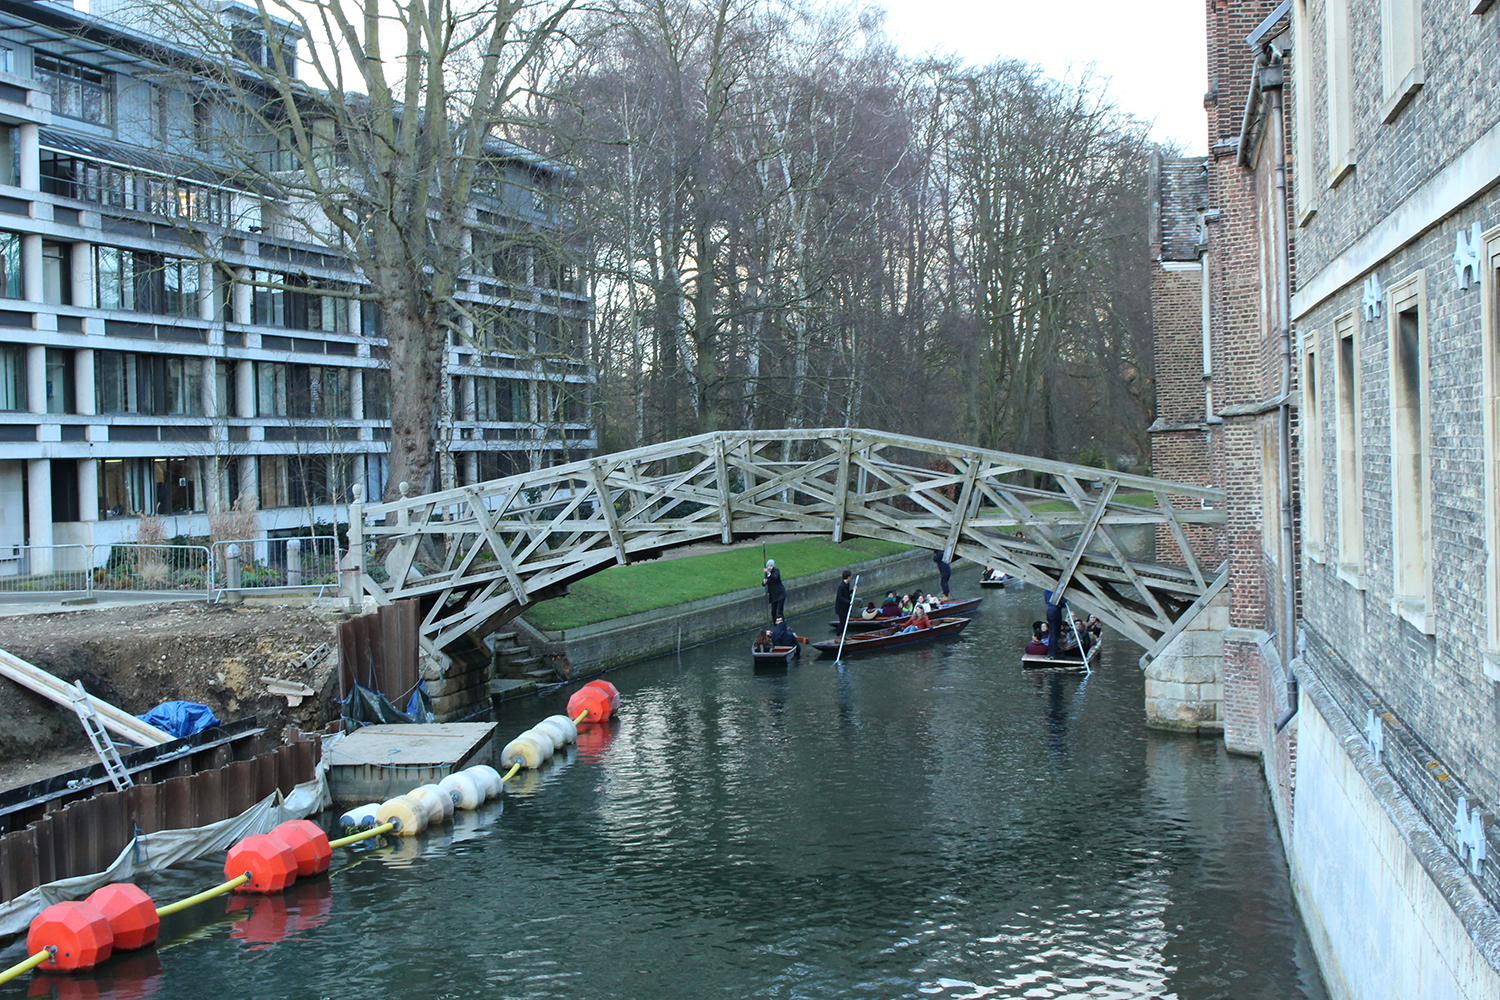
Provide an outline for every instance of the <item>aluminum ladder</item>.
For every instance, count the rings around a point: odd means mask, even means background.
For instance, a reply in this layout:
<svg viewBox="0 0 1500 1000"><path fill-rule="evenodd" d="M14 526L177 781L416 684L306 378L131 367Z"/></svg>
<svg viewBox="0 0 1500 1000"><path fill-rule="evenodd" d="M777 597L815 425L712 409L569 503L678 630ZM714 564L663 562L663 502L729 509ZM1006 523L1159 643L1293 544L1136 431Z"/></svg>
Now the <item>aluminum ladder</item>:
<svg viewBox="0 0 1500 1000"><path fill-rule="evenodd" d="M112 740L95 710L92 699L79 681L68 687L73 707L95 751L103 764L108 776L118 791L134 785L133 780L125 768Z"/></svg>

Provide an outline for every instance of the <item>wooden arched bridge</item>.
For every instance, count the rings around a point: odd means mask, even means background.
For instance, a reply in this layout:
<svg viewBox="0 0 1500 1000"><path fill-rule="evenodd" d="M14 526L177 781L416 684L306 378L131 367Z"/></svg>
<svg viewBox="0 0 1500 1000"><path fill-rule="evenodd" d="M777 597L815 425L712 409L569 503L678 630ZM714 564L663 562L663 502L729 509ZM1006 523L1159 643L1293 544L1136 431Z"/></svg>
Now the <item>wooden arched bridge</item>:
<svg viewBox="0 0 1500 1000"><path fill-rule="evenodd" d="M1223 491L876 431L847 429L730 431L700 435L451 490L380 503L352 503L347 580L380 603L416 598L421 604L421 647L433 657L467 633L486 634L538 601L562 593L566 585L601 569L653 557L667 548L716 539L725 544L767 533L872 537L937 550L1011 573L1034 586L1064 591L1075 608L1093 614L1153 655L1223 586Z"/></svg>

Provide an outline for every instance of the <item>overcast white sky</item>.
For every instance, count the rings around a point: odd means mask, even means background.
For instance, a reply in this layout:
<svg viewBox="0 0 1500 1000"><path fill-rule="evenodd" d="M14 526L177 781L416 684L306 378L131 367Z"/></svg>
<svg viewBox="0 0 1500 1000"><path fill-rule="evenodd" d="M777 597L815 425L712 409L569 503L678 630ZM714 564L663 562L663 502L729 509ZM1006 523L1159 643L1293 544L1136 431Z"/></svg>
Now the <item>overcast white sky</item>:
<svg viewBox="0 0 1500 1000"><path fill-rule="evenodd" d="M1196 0L876 0L888 9L887 33L907 54L952 53L970 62L983 63L1004 55L1038 63L1051 75L1061 77L1093 63L1096 74L1109 79L1109 92L1120 107L1156 124L1153 135L1161 141L1176 140L1189 156L1206 153L1206 127L1201 98L1206 88L1205 3Z"/></svg>

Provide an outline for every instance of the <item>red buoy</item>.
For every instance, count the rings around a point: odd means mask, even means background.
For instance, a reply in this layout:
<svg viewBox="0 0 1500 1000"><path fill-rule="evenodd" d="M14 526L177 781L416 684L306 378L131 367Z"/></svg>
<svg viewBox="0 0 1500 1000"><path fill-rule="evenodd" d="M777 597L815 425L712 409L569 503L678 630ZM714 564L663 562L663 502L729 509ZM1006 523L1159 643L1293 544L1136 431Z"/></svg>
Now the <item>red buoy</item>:
<svg viewBox="0 0 1500 1000"><path fill-rule="evenodd" d="M108 918L91 904L79 900L52 904L32 919L27 938L27 952L33 954L45 948L56 948L52 958L37 967L43 971L71 971L90 968L109 958L113 949L113 936Z"/></svg>
<svg viewBox="0 0 1500 1000"><path fill-rule="evenodd" d="M86 901L104 914L111 927L114 951L131 951L150 945L156 940L160 922L154 903L147 893L132 883L116 883L102 887L89 896Z"/></svg>
<svg viewBox="0 0 1500 1000"><path fill-rule="evenodd" d="M580 723L589 722L603 722L609 719L611 712L611 706L607 693L594 686L585 686L577 691L570 697L567 708L567 713L570 718ZM583 719L578 717L583 713Z"/></svg>
<svg viewBox="0 0 1500 1000"><path fill-rule="evenodd" d="M587 686L595 687L604 692L608 697L612 714L617 713L619 705L619 693L617 688L607 680L599 679L590 682Z"/></svg>
<svg viewBox="0 0 1500 1000"><path fill-rule="evenodd" d="M327 871L331 863L331 849L326 833L316 824L307 820L291 820L281 824L272 831L271 835L280 839L292 848L298 867L297 874L300 879Z"/></svg>
<svg viewBox="0 0 1500 1000"><path fill-rule="evenodd" d="M250 874L250 881L236 888L234 892L251 893L279 893L296 880L299 865L292 848L280 839L269 834L249 835L230 848L224 867L226 881L246 873Z"/></svg>

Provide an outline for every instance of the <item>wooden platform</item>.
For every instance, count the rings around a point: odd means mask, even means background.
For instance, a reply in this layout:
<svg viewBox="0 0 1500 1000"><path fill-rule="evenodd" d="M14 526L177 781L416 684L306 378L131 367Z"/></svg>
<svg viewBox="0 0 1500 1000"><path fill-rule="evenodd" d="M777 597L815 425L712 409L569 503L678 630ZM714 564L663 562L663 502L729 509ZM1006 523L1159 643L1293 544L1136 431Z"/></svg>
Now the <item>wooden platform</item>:
<svg viewBox="0 0 1500 1000"><path fill-rule="evenodd" d="M359 729L336 744L329 752L329 782L332 796L339 805L356 805L373 801L382 801L422 784L435 783L447 775L475 763L490 763L496 749L492 740L496 723L450 723L429 725L372 725Z"/></svg>

